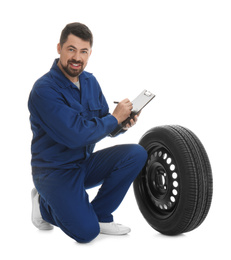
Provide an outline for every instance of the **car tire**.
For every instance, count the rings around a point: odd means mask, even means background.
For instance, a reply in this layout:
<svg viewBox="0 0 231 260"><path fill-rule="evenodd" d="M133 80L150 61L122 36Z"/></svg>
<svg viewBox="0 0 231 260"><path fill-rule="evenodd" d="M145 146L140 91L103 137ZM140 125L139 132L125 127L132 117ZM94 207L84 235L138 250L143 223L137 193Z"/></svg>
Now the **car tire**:
<svg viewBox="0 0 231 260"><path fill-rule="evenodd" d="M148 159L145 166L133 183L134 191L138 206L142 214L151 227L163 234L168 235L176 235L194 230L204 221L209 211L212 199L213 187L212 172L208 156L202 144L195 134L188 129L181 126L172 125L153 127L143 135L139 143L148 151Z"/></svg>

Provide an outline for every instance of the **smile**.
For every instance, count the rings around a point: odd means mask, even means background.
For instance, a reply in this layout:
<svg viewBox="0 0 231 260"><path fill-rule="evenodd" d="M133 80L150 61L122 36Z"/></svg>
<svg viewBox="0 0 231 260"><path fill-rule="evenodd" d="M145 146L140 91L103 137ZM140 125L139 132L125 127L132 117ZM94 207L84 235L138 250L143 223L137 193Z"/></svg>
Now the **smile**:
<svg viewBox="0 0 231 260"><path fill-rule="evenodd" d="M81 64L77 63L79 64L75 63L70 63L71 67L77 68L81 67Z"/></svg>

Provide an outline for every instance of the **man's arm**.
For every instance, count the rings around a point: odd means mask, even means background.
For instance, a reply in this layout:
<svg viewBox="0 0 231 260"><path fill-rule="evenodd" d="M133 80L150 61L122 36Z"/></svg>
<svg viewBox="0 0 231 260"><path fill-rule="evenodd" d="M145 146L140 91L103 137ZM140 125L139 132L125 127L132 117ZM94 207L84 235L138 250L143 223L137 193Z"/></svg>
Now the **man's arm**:
<svg viewBox="0 0 231 260"><path fill-rule="evenodd" d="M65 99L57 92L47 86L32 89L32 91L29 100L29 108L32 116L36 117L36 119L41 126L47 133L50 136L57 142L62 144L70 148L74 148L83 147L90 144L93 144L105 137L115 129L118 124L118 120L115 116L108 114L99 118L98 116L88 121L84 115L84 109L79 103L79 111L70 107L65 103ZM121 120L121 107L117 111L116 115L119 115L119 120Z"/></svg>

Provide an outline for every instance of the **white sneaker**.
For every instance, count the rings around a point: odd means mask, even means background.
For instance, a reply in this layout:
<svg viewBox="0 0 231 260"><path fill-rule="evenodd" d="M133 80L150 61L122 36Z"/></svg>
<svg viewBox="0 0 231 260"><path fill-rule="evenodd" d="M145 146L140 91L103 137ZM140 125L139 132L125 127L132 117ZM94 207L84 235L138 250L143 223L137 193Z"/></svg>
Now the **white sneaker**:
<svg viewBox="0 0 231 260"><path fill-rule="evenodd" d="M101 234L114 235L124 235L130 232L132 230L128 227L126 227L120 224L119 224L112 222L108 223L104 223L100 222L99 224L100 228L100 232Z"/></svg>
<svg viewBox="0 0 231 260"><path fill-rule="evenodd" d="M38 229L43 230L52 230L53 228L53 226L44 220L43 219L40 211L39 196L39 195L36 189L34 187L31 192L32 204L32 222Z"/></svg>

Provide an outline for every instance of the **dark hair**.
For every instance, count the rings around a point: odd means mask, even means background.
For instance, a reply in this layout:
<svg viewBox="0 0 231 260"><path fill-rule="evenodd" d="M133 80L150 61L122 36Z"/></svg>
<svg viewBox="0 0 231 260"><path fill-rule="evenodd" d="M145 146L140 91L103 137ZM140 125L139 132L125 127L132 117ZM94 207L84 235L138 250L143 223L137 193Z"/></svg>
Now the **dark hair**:
<svg viewBox="0 0 231 260"><path fill-rule="evenodd" d="M65 42L66 42L69 35L72 34L80 38L85 41L89 41L91 48L93 44L93 36L91 32L87 26L81 23L75 22L76 23L71 23L66 25L66 27L62 30L60 38L60 42L61 48Z"/></svg>

